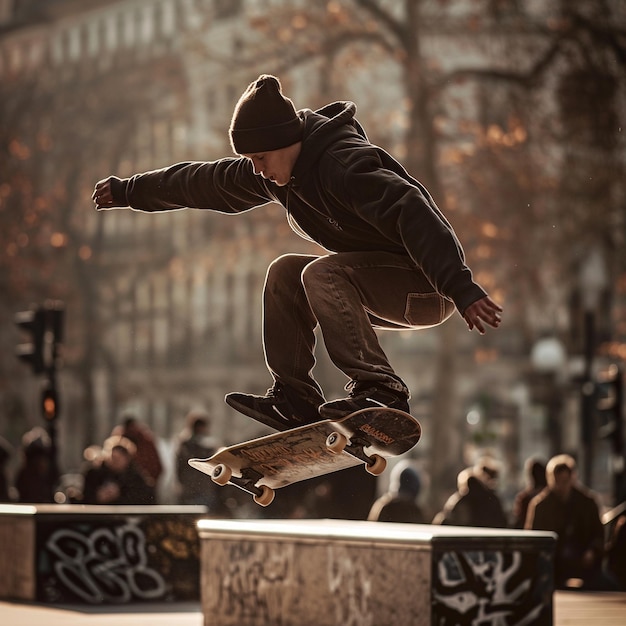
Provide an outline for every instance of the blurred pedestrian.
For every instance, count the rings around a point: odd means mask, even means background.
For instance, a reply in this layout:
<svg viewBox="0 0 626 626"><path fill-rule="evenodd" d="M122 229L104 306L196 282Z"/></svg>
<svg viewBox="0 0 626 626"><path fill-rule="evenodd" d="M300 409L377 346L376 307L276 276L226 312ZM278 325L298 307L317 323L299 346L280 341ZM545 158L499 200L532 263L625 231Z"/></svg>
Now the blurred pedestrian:
<svg viewBox="0 0 626 626"><path fill-rule="evenodd" d="M156 503L156 497L158 481L163 472L163 466L160 455L158 451L154 434L147 425L141 422L134 416L130 414L123 415L123 422L112 430L112 436L122 436L129 440L134 444L136 451L134 457L134 461L138 469L143 475L145 481L152 490L154 502Z"/></svg>
<svg viewBox="0 0 626 626"><path fill-rule="evenodd" d="M421 486L420 473L407 461L397 463L391 472L389 490L374 502L368 516L369 521L415 523L422 524L427 523L426 518L418 502Z"/></svg>
<svg viewBox="0 0 626 626"><path fill-rule="evenodd" d="M604 551L604 531L595 494L577 482L575 460L569 455L563 454L551 458L546 467L547 487L529 503L525 527L532 530L554 531L557 535L557 542L555 556L555 584L557 588L566 588L572 586L594 589L604 588L605 584L602 572L602 563Z"/></svg>
<svg viewBox="0 0 626 626"><path fill-rule="evenodd" d="M547 486L546 475L546 467L544 462L534 457L530 457L525 464L525 469L526 487L516 494L513 506L511 524L513 528L524 529L529 502Z"/></svg>
<svg viewBox="0 0 626 626"><path fill-rule="evenodd" d="M43 428L35 427L23 435L21 449L22 461L15 480L15 485L20 503L53 503L55 490L59 478L52 457L53 451L49 435Z"/></svg>
<svg viewBox="0 0 626 626"><path fill-rule="evenodd" d="M490 460L482 459L474 466L461 471L457 478L457 491L448 499L441 512L436 515L432 523L437 524L479 527L502 528L507 527L507 521L502 504L495 488L499 473L497 465Z"/></svg>
<svg viewBox="0 0 626 626"><path fill-rule="evenodd" d="M210 513L221 516L227 514L227 509L223 506L221 497L222 489L214 483L209 477L190 466L187 461L192 458L207 458L213 455L217 450L216 441L210 437L210 418L205 412L193 411L186 416L186 425L180 436L180 442L177 449L175 461L176 469L176 477L179 484L178 503L188 505L204 505L208 507Z"/></svg>
<svg viewBox="0 0 626 626"><path fill-rule="evenodd" d="M100 455L92 461L92 466L86 471L83 490L83 504L133 505L141 505L154 504L154 491L146 482L142 474L137 467L134 460L135 452L135 446L130 440L119 436L112 436L105 441ZM87 450L92 451L92 447Z"/></svg>
<svg viewBox="0 0 626 626"><path fill-rule="evenodd" d="M0 436L0 502L5 503L11 501L9 485L10 483L8 475L8 464L12 454L12 449L8 441Z"/></svg>
<svg viewBox="0 0 626 626"><path fill-rule="evenodd" d="M606 563L608 573L616 583L618 587L621 591L626 591L626 512L623 512L613 523L609 539L606 547L607 563Z"/></svg>

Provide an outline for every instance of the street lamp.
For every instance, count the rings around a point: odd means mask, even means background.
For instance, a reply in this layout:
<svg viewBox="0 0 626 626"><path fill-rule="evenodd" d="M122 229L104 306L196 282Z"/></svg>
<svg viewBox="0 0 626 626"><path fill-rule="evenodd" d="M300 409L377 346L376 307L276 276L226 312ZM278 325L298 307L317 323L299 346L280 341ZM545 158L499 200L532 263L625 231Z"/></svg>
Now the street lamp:
<svg viewBox="0 0 626 626"><path fill-rule="evenodd" d="M533 347L531 353L531 362L534 370L539 373L546 374L555 375L562 371L566 364L566 354L563 345L559 339L555 337L546 337L539 340Z"/></svg>
<svg viewBox="0 0 626 626"><path fill-rule="evenodd" d="M564 372L567 362L566 352L560 340L553 336L543 338L536 342L531 351L530 358L533 371L536 375L537 383L541 382L541 400L547 411L547 428L551 455L559 453L562 442L561 424L560 415L562 402L558 389L559 378Z"/></svg>
<svg viewBox="0 0 626 626"><path fill-rule="evenodd" d="M585 484L591 487L593 471L593 457L595 433L594 422L595 386L593 379L593 366L596 344L596 324L595 320L600 298L607 285L608 280L603 255L597 246L589 254L586 261L581 265L579 279L582 299L584 320L583 329L583 347L584 363L581 387L581 440L582 462Z"/></svg>

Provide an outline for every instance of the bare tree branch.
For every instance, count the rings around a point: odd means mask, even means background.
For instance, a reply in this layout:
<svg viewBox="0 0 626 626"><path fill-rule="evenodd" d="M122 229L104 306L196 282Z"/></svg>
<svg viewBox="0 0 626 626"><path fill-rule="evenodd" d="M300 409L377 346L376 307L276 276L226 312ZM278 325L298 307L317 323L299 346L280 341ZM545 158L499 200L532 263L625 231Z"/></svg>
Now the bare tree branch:
<svg viewBox="0 0 626 626"><path fill-rule="evenodd" d="M516 83L523 87L530 88L536 85L536 84L556 59L562 47L562 42L559 38L551 44L544 53L534 64L528 71L524 72L501 70L492 67L486 68L465 68L453 71L447 74L440 80L433 84L433 91L436 92L444 89L453 83L469 78L506 81L504 82Z"/></svg>
<svg viewBox="0 0 626 626"><path fill-rule="evenodd" d="M356 0L357 5L363 9L367 10L372 16L376 20L382 24L397 37L400 42L405 42L407 35L406 29L402 23L395 19L374 0Z"/></svg>

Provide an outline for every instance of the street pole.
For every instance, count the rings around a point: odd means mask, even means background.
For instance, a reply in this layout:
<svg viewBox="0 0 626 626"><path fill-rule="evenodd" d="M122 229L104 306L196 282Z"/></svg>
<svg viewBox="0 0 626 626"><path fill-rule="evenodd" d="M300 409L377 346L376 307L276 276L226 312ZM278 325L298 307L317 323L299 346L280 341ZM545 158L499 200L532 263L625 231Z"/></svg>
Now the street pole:
<svg viewBox="0 0 626 626"><path fill-rule="evenodd" d="M593 374L593 368L596 346L596 315L601 295L607 287L608 281L604 259L602 251L598 246L590 250L586 258L581 263L579 279L584 312L583 327L583 334L584 366L581 390L581 448L583 459L583 473L585 483L588 487L592 487L594 451L596 437L595 418L595 406L596 391Z"/></svg>
<svg viewBox="0 0 626 626"><path fill-rule="evenodd" d="M50 457L51 471L56 482L59 474L57 431L57 420L59 413L59 395L57 389L57 380L56 376L60 358L60 350L63 339L64 319L65 310L63 302L50 300L45 302L43 306L32 307L28 310L17 313L15 317L15 323L28 338L28 343L20 343L16 349L16 356L21 360L29 364L34 374L38 376L42 376L41 385L40 407L50 440Z"/></svg>
<svg viewBox="0 0 626 626"><path fill-rule="evenodd" d="M549 455L553 456L561 452L562 446L562 426L561 422L562 402L562 391L561 384L567 359L564 347L556 336L547 336L537 341L531 351L530 358L533 375L533 382L540 402L547 412L546 419L546 427L550 446Z"/></svg>
<svg viewBox="0 0 626 626"><path fill-rule="evenodd" d="M595 349L595 313L591 310L586 310L584 314L584 365L581 389L581 440L583 476L585 485L591 486L593 473L595 428L594 429L595 414L594 410L595 398L595 386L593 378L593 360Z"/></svg>

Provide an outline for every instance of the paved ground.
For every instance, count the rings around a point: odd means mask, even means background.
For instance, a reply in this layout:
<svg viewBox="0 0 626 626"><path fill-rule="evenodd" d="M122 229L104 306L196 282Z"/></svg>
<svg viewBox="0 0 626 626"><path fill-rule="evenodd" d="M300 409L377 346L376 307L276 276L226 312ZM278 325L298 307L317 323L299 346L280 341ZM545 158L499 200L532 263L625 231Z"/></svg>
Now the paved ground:
<svg viewBox="0 0 626 626"><path fill-rule="evenodd" d="M199 603L184 603L149 605L144 604L116 607L53 607L36 604L31 604L0 602L0 623L4 626L166 626L204 626ZM555 626L624 626L626 622L626 593L605 593L556 592L555 597Z"/></svg>
<svg viewBox="0 0 626 626"><path fill-rule="evenodd" d="M555 597L554 626L626 626L626 593L594 593L572 592L556 592Z"/></svg>
<svg viewBox="0 0 626 626"><path fill-rule="evenodd" d="M44 605L0 602L0 625L5 626L168 626L203 626L203 622L200 605L195 603L179 603L151 605L141 604L133 605L97 607L53 607Z"/></svg>

